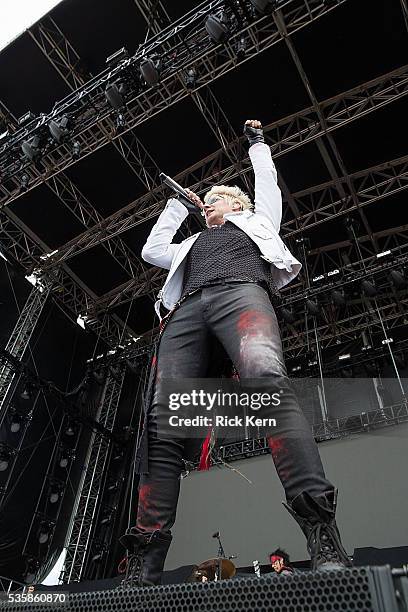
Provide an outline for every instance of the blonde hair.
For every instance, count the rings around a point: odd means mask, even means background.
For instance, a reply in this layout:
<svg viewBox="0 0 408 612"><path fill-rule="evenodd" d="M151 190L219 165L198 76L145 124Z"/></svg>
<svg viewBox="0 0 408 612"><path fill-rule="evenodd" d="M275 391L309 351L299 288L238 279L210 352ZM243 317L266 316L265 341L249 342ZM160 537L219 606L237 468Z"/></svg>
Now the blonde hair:
<svg viewBox="0 0 408 612"><path fill-rule="evenodd" d="M234 202L238 202L240 205L242 211L246 209L253 210L253 205L248 195L244 192L237 186L231 186L219 185L211 188L206 194L204 198L204 203L207 203L209 198L214 195L222 195L228 204L232 205Z"/></svg>

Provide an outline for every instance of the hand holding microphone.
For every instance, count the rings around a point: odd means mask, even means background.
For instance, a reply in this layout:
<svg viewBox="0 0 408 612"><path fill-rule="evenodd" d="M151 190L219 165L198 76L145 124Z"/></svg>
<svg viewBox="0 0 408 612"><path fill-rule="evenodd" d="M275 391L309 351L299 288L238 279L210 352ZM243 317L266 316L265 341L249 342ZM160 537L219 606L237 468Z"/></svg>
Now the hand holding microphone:
<svg viewBox="0 0 408 612"><path fill-rule="evenodd" d="M160 173L160 177L163 182L168 186L176 193L176 197L187 209L190 213L195 214L200 214L202 209L204 211L204 206L199 196L190 190L189 189L185 189L170 177L164 174L165 173Z"/></svg>

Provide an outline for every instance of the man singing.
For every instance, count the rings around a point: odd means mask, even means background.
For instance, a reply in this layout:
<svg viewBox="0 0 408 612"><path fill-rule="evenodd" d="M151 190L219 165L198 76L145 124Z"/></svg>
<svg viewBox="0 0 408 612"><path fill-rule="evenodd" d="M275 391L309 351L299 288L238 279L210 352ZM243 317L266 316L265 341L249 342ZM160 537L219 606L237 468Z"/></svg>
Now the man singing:
<svg viewBox="0 0 408 612"><path fill-rule="evenodd" d="M161 380L204 378L209 364L210 342L213 335L222 344L242 380L260 380L264 392L283 388L282 402L269 410L279 425L267 437L276 469L285 491L286 507L305 533L313 569L337 569L351 564L341 543L335 520L337 489L326 479L315 441L287 377L277 319L270 298L273 293L290 282L300 271L301 265L288 250L279 235L282 212L281 194L277 182L277 173L259 121L247 120L243 129L250 143L249 153L255 176L255 204L237 187L215 186L205 195L204 204L197 195L189 191L190 200L205 214L207 228L178 244L171 241L189 212L183 203L173 198L168 201L152 230L142 251L143 260L170 271L154 308L160 317L160 305L168 309L158 346L150 403L147 409L143 439L138 451L139 501L136 524L120 539L129 552L125 585L159 585L175 519L184 459L196 456L198 441L173 439L159 435L156 418L161 400Z"/></svg>

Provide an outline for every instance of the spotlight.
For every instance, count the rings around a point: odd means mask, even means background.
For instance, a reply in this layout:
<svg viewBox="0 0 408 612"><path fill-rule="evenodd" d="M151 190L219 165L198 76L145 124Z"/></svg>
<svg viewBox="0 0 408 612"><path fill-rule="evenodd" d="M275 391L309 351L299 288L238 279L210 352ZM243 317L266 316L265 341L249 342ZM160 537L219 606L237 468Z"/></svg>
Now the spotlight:
<svg viewBox="0 0 408 612"><path fill-rule="evenodd" d="M116 117L115 121L115 125L117 130L120 130L124 128L126 124L125 116L121 113L119 113Z"/></svg>
<svg viewBox="0 0 408 612"><path fill-rule="evenodd" d="M35 579L37 572L40 567L40 563L38 559L34 557L28 557L26 560L25 570L23 576L24 580L27 584L31 584Z"/></svg>
<svg viewBox="0 0 408 612"><path fill-rule="evenodd" d="M49 521L42 521L39 528L37 538L40 544L44 544L45 543L49 540L51 533L52 526L53 524Z"/></svg>
<svg viewBox="0 0 408 612"><path fill-rule="evenodd" d="M28 140L24 141L21 146L24 156L30 161L35 163L39 162L41 156L40 143L40 139L37 135Z"/></svg>
<svg viewBox="0 0 408 612"><path fill-rule="evenodd" d="M254 8L258 13L262 15L266 13L269 9L272 10L276 5L277 4L275 0L250 0L251 3Z"/></svg>
<svg viewBox="0 0 408 612"><path fill-rule="evenodd" d="M100 385L101 385L104 383L105 379L105 375L103 370L100 369L92 371L92 375L95 381Z"/></svg>
<svg viewBox="0 0 408 612"><path fill-rule="evenodd" d="M197 77L197 73L195 69L191 68L187 70L187 71L185 79L187 89L191 90L195 88L196 84Z"/></svg>
<svg viewBox="0 0 408 612"><path fill-rule="evenodd" d="M205 24L205 28L211 40L214 44L218 44L224 42L228 39L230 33L230 29L225 21L224 16L220 17L216 15L212 14L207 17Z"/></svg>
<svg viewBox="0 0 408 612"><path fill-rule="evenodd" d="M316 316L320 315L320 309L318 303L307 298L306 302L306 306L308 313L312 316Z"/></svg>
<svg viewBox="0 0 408 612"><path fill-rule="evenodd" d="M157 66L153 60L149 58L147 58L141 62L140 66L140 70L141 74L147 85L151 86L155 86L159 82L160 78L159 70L158 70Z"/></svg>
<svg viewBox="0 0 408 612"><path fill-rule="evenodd" d="M77 426L75 423L71 422L70 421L64 431L64 434L69 437L72 437L76 435L77 433Z"/></svg>
<svg viewBox="0 0 408 612"><path fill-rule="evenodd" d="M81 152L81 146L79 142L78 141L74 141L76 142L73 142L71 153L72 157L74 160L78 160L80 158Z"/></svg>
<svg viewBox="0 0 408 612"><path fill-rule="evenodd" d="M27 174L23 174L21 177L20 182L20 192L26 192L28 189L29 182L29 178Z"/></svg>
<svg viewBox="0 0 408 612"><path fill-rule="evenodd" d="M71 461L75 458L73 452L69 449L62 448L59 455L58 464L59 467L64 469L68 467L70 461Z"/></svg>
<svg viewBox="0 0 408 612"><path fill-rule="evenodd" d="M333 289L331 293L332 300L334 305L339 307L344 306L346 302L345 298L345 294L343 289Z"/></svg>
<svg viewBox="0 0 408 612"><path fill-rule="evenodd" d="M285 322L290 324L294 322L295 320L295 316L292 310L284 307L281 309L281 313L283 318Z"/></svg>
<svg viewBox="0 0 408 612"><path fill-rule="evenodd" d="M375 285L372 281L367 280L363 280L361 284L361 288L363 292L366 297L375 297L378 293L377 289Z"/></svg>
<svg viewBox="0 0 408 612"><path fill-rule="evenodd" d="M62 482L53 482L50 487L49 492L49 501L52 505L53 504L57 503L61 499L64 487Z"/></svg>
<svg viewBox="0 0 408 612"><path fill-rule="evenodd" d="M23 420L23 416L17 413L14 413L11 420L10 425L10 430L12 433L16 433L20 431Z"/></svg>
<svg viewBox="0 0 408 612"><path fill-rule="evenodd" d="M69 138L70 134L68 126L69 120L66 115L58 122L52 119L48 125L49 130L52 137L56 142L60 144L64 142Z"/></svg>
<svg viewBox="0 0 408 612"><path fill-rule="evenodd" d="M247 46L246 40L244 36L242 36L239 41L237 46L236 53L238 59L242 59L244 58L246 54Z"/></svg>
<svg viewBox="0 0 408 612"><path fill-rule="evenodd" d="M117 110L122 110L125 106L125 102L122 94L118 87L115 83L111 83L113 84L108 84L105 91L105 95L106 99L112 107Z"/></svg>
<svg viewBox="0 0 408 612"><path fill-rule="evenodd" d="M391 280L393 284L396 288L403 288L406 286L407 282L405 277L401 271L395 270L391 270L390 274Z"/></svg>
<svg viewBox="0 0 408 612"><path fill-rule="evenodd" d="M32 399L33 392L33 388L31 384L27 382L24 387L23 391L20 394L20 398L25 401Z"/></svg>
<svg viewBox="0 0 408 612"><path fill-rule="evenodd" d="M0 443L0 472L5 471L8 469L10 462L12 459L16 451L11 447L8 445L4 443Z"/></svg>

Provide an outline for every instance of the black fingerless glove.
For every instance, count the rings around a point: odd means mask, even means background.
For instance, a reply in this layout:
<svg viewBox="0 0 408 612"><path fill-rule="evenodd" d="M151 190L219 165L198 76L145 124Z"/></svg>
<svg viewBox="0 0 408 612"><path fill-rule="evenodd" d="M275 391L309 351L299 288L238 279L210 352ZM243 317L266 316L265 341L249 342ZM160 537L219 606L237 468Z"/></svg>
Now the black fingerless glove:
<svg viewBox="0 0 408 612"><path fill-rule="evenodd" d="M244 128L244 133L246 136L249 142L250 146L259 142L265 143L263 142L265 142L262 128L254 128L249 125L245 125Z"/></svg>

